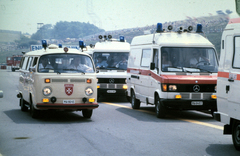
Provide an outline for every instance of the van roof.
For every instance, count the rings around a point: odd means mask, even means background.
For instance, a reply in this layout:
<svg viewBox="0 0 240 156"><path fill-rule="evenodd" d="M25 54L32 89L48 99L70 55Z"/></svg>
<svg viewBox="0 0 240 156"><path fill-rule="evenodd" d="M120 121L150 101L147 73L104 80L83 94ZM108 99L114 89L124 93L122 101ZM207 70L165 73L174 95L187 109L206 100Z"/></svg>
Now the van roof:
<svg viewBox="0 0 240 156"><path fill-rule="evenodd" d="M46 50L42 49L40 50L32 51L25 53L25 56L31 55L38 56L49 54L50 54L65 53L63 54L67 53L64 51L64 48L60 48L56 47L55 49L51 49L47 48ZM68 50L67 54L71 53L72 54L80 54L87 55L89 54L80 51L76 49L70 48L68 48Z"/></svg>
<svg viewBox="0 0 240 156"><path fill-rule="evenodd" d="M131 45L131 46L140 45L146 45L153 44L153 36L154 38L155 44L155 45L164 46L181 46L179 47L186 46L194 46L203 47L201 46L207 47L205 46L213 47L214 45L206 38L199 34L195 33L190 33L182 32L184 33L170 32L165 32L163 33L157 33L156 32L155 37L154 36L154 34L138 36L133 38Z"/></svg>
<svg viewBox="0 0 240 156"><path fill-rule="evenodd" d="M106 41L104 42L98 42L96 43L94 48L93 51L94 52L98 51L101 52L99 51L104 52L129 52L130 50L130 44L127 42L112 42Z"/></svg>

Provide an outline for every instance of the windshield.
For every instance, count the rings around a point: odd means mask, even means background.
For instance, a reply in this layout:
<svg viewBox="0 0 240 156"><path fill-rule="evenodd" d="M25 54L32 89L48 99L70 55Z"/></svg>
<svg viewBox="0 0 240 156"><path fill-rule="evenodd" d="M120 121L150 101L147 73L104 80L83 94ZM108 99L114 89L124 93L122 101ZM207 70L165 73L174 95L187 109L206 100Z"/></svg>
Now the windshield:
<svg viewBox="0 0 240 156"><path fill-rule="evenodd" d="M100 69L117 70L127 70L127 65L129 53L127 52L95 52L93 55L93 57L96 68Z"/></svg>
<svg viewBox="0 0 240 156"><path fill-rule="evenodd" d="M161 48L161 63L162 71L167 72L203 72L216 73L218 68L218 64L216 54L214 49L212 48L195 48L197 47L191 48L181 48L183 47L176 48L165 47Z"/></svg>
<svg viewBox="0 0 240 156"><path fill-rule="evenodd" d="M93 63L92 62L90 57L89 56L74 54L53 54L51 55L44 55L41 57L40 58L38 66L38 72L43 73L49 72L56 73L94 73Z"/></svg>

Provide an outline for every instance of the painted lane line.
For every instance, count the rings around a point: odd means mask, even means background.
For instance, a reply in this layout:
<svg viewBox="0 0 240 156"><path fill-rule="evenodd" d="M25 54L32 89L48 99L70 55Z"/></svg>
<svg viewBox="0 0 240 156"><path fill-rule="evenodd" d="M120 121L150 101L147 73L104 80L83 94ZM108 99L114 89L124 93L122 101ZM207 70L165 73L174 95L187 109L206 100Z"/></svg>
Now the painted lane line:
<svg viewBox="0 0 240 156"><path fill-rule="evenodd" d="M176 119L180 120L196 124L205 126L217 129L223 130L223 126L220 126L212 124L202 122L194 120L184 119L178 118ZM105 104L112 105L112 106L121 107L129 109L133 109L131 107L125 106L118 104L110 103L106 102L102 102ZM138 111L145 112L150 114L154 114L149 112L150 111L142 110L136 110Z"/></svg>

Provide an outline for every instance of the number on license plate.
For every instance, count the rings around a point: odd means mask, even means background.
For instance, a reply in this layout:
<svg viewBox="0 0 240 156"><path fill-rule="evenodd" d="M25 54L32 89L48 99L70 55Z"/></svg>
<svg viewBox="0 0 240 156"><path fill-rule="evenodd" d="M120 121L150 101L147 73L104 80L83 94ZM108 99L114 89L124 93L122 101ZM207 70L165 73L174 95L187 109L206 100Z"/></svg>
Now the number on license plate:
<svg viewBox="0 0 240 156"><path fill-rule="evenodd" d="M192 100L191 105L203 105L203 102L201 101L193 101Z"/></svg>
<svg viewBox="0 0 240 156"><path fill-rule="evenodd" d="M75 104L75 100L63 100L63 104Z"/></svg>

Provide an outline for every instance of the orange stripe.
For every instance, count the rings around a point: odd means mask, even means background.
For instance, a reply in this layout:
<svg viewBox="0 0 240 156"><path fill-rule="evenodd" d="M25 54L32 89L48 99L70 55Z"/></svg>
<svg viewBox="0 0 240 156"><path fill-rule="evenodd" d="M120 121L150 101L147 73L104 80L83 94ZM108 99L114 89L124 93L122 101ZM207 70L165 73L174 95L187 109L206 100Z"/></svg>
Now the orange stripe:
<svg viewBox="0 0 240 156"><path fill-rule="evenodd" d="M230 19L228 24L240 23L240 18L232 18L234 19Z"/></svg>
<svg viewBox="0 0 240 156"><path fill-rule="evenodd" d="M229 73L227 72L218 72L218 77L229 78Z"/></svg>

